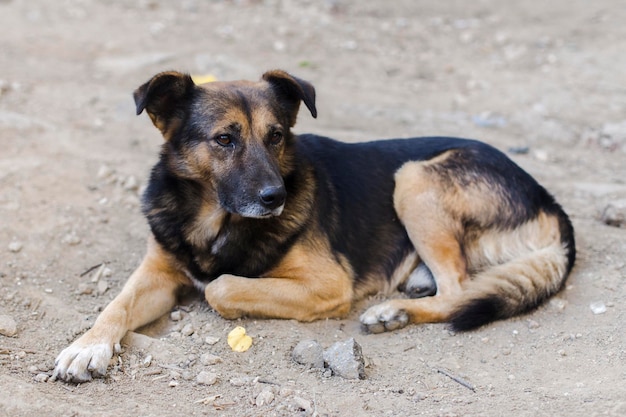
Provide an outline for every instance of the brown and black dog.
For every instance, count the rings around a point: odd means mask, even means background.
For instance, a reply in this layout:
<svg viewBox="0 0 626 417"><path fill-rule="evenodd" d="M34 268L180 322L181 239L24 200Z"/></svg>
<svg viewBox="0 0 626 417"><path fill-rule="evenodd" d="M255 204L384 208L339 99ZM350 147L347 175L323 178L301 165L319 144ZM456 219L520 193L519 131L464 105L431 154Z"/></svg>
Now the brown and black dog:
<svg viewBox="0 0 626 417"><path fill-rule="evenodd" d="M209 305L225 318L252 317L295 319L305 321L346 316L354 301L367 295L401 288L410 297L390 300L367 309L360 317L364 330L374 332L398 329L410 323L449 322L455 330L467 330L532 309L561 288L575 261L574 231L566 214L545 189L502 153L482 142L452 138L415 138L348 144L313 135L294 136L290 129L294 126L301 101L316 118L315 91L310 83L278 70L265 73L259 82L218 82L197 86L188 75L175 72L160 73L134 91L137 114L145 110L166 140L143 197L143 209L152 231L145 258L118 295L100 315L92 328L57 356L55 376L63 380L81 382L105 374L115 346L127 332L150 322L170 311L182 286L195 286L204 291Z"/></svg>

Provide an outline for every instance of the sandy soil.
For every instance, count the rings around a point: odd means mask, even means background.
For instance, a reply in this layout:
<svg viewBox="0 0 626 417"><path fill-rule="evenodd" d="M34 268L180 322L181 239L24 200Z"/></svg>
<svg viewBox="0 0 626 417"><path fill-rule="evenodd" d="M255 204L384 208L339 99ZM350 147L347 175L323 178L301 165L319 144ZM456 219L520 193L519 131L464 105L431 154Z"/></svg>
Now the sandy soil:
<svg viewBox="0 0 626 417"><path fill-rule="evenodd" d="M0 314L18 325L14 337L0 336L0 416L157 416L182 415L265 416L279 415L382 416L556 416L626 415L626 344L625 319L626 229L606 225L599 219L604 207L626 197L626 10L618 0L557 0L542 2L371 0L161 1L1 0L0 9ZM148 230L140 213L138 195L156 158L161 139L145 115L135 118L131 91L159 70L177 69L224 79L257 79L265 69L283 68L313 82L318 92L318 120L302 114L296 130L330 135L347 141L425 135L449 135L480 138L506 151L527 150L510 156L545 184L569 212L577 231L578 262L565 290L534 313L463 334L451 334L444 325L412 326L391 334L363 335L356 318L374 299L357 304L348 318L303 324L292 321L223 320L198 298L186 299L179 322L166 317L127 344L104 379L77 386L47 380L58 352L92 324L99 311L114 297L142 257ZM316 339L325 347L352 336L360 343L367 361L366 380L350 381L292 362L291 349L302 339ZM224 339L235 325L244 325L255 342L246 353L232 353ZM205 370L218 378L213 385L199 384L196 377ZM440 372L441 369L472 384L474 392ZM212 365L201 358L208 352L223 360ZM107 269L84 274L90 267L103 263Z"/></svg>

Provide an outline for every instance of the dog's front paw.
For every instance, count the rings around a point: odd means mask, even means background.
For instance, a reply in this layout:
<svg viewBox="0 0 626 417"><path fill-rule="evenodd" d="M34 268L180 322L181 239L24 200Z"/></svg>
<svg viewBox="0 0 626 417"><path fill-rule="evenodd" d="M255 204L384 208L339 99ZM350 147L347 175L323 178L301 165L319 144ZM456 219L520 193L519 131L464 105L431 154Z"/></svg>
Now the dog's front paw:
<svg viewBox="0 0 626 417"><path fill-rule="evenodd" d="M113 349L112 344L106 343L83 343L80 338L61 352L56 359L53 378L75 383L80 383L90 381L94 377L100 377L105 375L110 361L113 355Z"/></svg>
<svg viewBox="0 0 626 417"><path fill-rule="evenodd" d="M395 307L391 301L389 301L371 307L364 312L360 317L360 320L363 330L368 333L379 333L396 330L404 327L408 324L409 320L408 314L402 309Z"/></svg>
<svg viewBox="0 0 626 417"><path fill-rule="evenodd" d="M239 280L244 279L231 275L222 275L217 279L208 284L205 289L205 297L209 305L220 314L223 318L232 320L243 316L243 311L237 307L239 300L237 295L241 293L237 285Z"/></svg>

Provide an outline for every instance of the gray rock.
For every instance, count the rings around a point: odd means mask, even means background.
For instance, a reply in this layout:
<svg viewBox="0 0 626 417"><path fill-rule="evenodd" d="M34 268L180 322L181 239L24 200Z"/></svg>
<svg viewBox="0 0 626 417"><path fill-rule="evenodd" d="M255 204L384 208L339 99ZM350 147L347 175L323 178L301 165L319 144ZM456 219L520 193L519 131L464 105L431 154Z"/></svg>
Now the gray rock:
<svg viewBox="0 0 626 417"><path fill-rule="evenodd" d="M297 363L308 366L310 368L324 368L324 354L322 346L316 340L303 340L295 346L292 352L292 359Z"/></svg>
<svg viewBox="0 0 626 417"><path fill-rule="evenodd" d="M206 371L202 371L197 375L196 379L197 383L203 385L214 385L217 381L218 377L217 374L210 372Z"/></svg>
<svg viewBox="0 0 626 417"><path fill-rule="evenodd" d="M181 334L184 336L190 336L195 333L195 329L193 325L190 323L189 323L185 325L181 331Z"/></svg>
<svg viewBox="0 0 626 417"><path fill-rule="evenodd" d="M222 358L218 356L208 353L203 353L200 358L200 362L204 365L208 366L209 365L214 365L222 362Z"/></svg>
<svg viewBox="0 0 626 417"><path fill-rule="evenodd" d="M20 252L23 247L23 245L21 242L17 241L12 241L8 246L9 251L15 253Z"/></svg>
<svg viewBox="0 0 626 417"><path fill-rule="evenodd" d="M49 377L49 375L45 373L38 373L34 378L35 381L40 383L44 383L48 381Z"/></svg>
<svg viewBox="0 0 626 417"><path fill-rule="evenodd" d="M17 326L15 320L11 317L7 315L0 315L0 334L5 336L12 337L17 334Z"/></svg>
<svg viewBox="0 0 626 417"><path fill-rule="evenodd" d="M271 388L268 387L264 389L256 396L255 401L256 406L262 406L271 404L274 400L275 396Z"/></svg>
<svg viewBox="0 0 626 417"><path fill-rule="evenodd" d="M333 373L347 379L365 379L365 364L363 359L361 346L352 338L345 341L335 343L323 353L324 360Z"/></svg>
<svg viewBox="0 0 626 417"><path fill-rule="evenodd" d="M605 224L616 227L626 227L626 199L620 199L622 200L617 200L610 203L605 207L601 215L601 219Z"/></svg>

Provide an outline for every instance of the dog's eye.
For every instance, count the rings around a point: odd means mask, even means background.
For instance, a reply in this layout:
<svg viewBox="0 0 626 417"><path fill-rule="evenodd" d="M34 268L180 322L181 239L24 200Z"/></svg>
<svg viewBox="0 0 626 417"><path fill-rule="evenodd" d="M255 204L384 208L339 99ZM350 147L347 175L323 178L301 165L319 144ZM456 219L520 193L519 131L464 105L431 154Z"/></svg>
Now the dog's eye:
<svg viewBox="0 0 626 417"><path fill-rule="evenodd" d="M221 134L215 137L215 141L220 145L224 147L229 147L233 145L233 141L231 136L228 134Z"/></svg>
<svg viewBox="0 0 626 417"><path fill-rule="evenodd" d="M275 145L280 143L283 139L283 136L282 132L278 131L273 131L270 138L270 143Z"/></svg>

